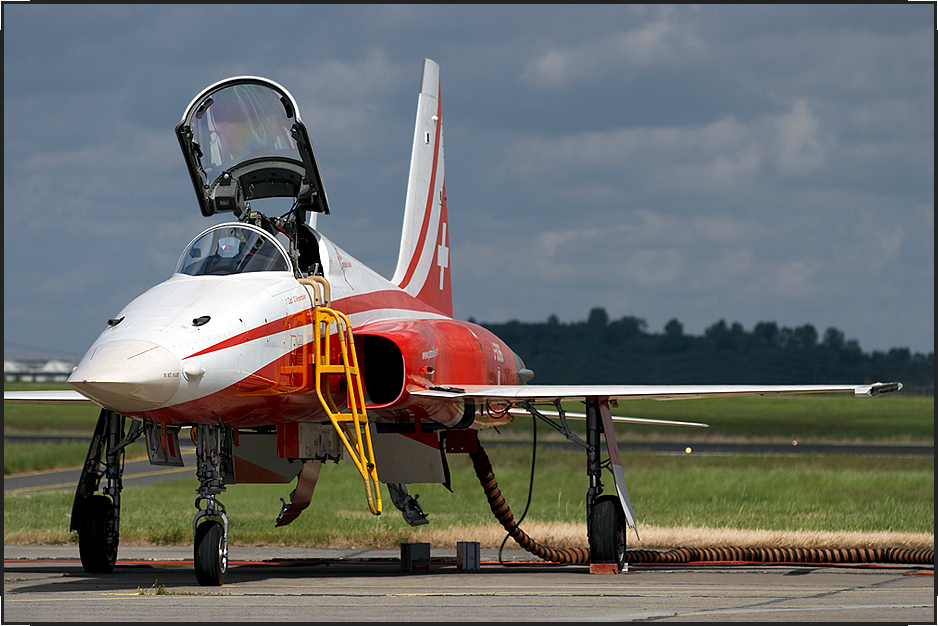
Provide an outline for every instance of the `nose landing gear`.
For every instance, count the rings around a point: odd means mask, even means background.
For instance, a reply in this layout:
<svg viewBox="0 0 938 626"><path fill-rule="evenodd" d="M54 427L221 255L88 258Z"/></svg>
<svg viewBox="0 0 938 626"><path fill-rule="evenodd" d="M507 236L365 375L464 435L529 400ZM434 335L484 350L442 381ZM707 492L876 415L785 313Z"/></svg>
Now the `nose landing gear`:
<svg viewBox="0 0 938 626"><path fill-rule="evenodd" d="M230 472L228 467L231 462L230 441L227 428L213 425L199 425L193 428L197 461L196 474L200 484L195 505L198 511L193 520L194 548L194 565L196 577L201 586L219 586L223 584L228 562L227 538L228 534L228 521L224 507L215 497L224 491L225 474Z"/></svg>

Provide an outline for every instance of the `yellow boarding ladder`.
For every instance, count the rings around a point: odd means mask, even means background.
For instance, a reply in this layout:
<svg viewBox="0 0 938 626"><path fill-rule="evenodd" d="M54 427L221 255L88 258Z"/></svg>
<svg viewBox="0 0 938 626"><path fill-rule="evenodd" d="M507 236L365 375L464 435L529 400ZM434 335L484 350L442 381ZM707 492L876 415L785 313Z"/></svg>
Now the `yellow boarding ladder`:
<svg viewBox="0 0 938 626"><path fill-rule="evenodd" d="M313 361L316 392L332 423L363 478L368 505L373 515L381 515L382 504L371 435L365 406L362 382L350 322L345 314L324 306L317 305L313 307L314 325L314 348ZM340 413L329 389L329 375L344 374L348 390L348 407L350 412ZM331 328L334 323L340 345L340 364L331 363Z"/></svg>

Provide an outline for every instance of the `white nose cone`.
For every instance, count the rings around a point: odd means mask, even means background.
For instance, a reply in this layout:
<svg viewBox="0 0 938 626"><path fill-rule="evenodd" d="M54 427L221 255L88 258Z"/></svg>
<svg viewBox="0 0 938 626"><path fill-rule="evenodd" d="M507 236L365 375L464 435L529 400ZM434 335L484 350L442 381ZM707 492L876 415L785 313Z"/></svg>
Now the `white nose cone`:
<svg viewBox="0 0 938 626"><path fill-rule="evenodd" d="M99 345L87 353L66 381L68 385L86 397L110 410L120 413L134 413L156 408L166 403L175 393L179 385L180 367L178 359L165 348L150 342L134 340L119 340Z"/></svg>

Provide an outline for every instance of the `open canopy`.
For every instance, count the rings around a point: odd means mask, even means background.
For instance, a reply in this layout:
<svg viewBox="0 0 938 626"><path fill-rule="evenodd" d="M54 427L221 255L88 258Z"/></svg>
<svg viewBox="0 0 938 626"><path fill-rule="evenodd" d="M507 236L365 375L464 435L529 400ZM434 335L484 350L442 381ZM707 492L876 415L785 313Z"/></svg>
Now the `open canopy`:
<svg viewBox="0 0 938 626"><path fill-rule="evenodd" d="M296 198L301 209L329 214L329 207L312 144L293 97L277 83L260 77L243 76L226 79L208 87L192 100L175 129L203 215L209 216L219 212L232 211L239 217L245 213L245 203L255 199L278 197Z"/></svg>

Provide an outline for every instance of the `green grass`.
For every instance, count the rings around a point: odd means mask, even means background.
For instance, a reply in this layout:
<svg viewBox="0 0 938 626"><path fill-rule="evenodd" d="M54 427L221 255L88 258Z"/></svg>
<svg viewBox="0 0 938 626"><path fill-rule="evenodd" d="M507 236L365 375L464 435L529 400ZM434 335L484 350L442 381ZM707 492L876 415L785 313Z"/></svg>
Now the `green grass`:
<svg viewBox="0 0 938 626"><path fill-rule="evenodd" d="M5 434L42 434L87 435L90 441L101 408L93 404L56 405L40 405L13 403L4 403L3 422ZM69 389L64 383L4 382L4 391L29 391Z"/></svg>
<svg viewBox="0 0 938 626"><path fill-rule="evenodd" d="M783 530L934 533L934 457L919 458L797 455L793 456L665 456L637 453L622 455L638 525ZM778 397L713 399L659 402L648 400L620 402L614 414L710 423L709 429L617 425L618 438L651 438L684 442L715 440L899 443L934 444L934 398L899 394L877 398L855 398L846 394ZM294 485L231 485L220 497L229 513L234 544L329 545L338 540L364 546L395 546L402 541L418 541L438 527L495 523L467 455L448 455L454 494L439 485L411 485L432 524L411 529L401 518L383 488L385 513L375 518L367 510L362 483L352 463L325 464L310 507L293 523L283 529L273 527L283 498L288 499ZM190 545L197 483L194 477L141 489L124 489L121 519L122 541ZM584 523L587 481L583 453L539 450L535 486L527 521ZM77 538L67 528L74 490L4 498L4 540L40 543L74 542ZM94 407L8 405L4 407L4 433L64 433L91 436L99 411ZM87 451L87 444L44 446L4 443L4 472L81 464ZM493 448L488 449L501 490L518 517L528 496L530 448ZM484 432L482 440L531 438L531 419L518 417L515 423ZM542 423L538 425L538 439L561 437ZM567 411L583 412L582 404L567 403ZM570 421L575 431L582 436L584 423ZM604 472L603 482L611 489L611 476Z"/></svg>
<svg viewBox="0 0 938 626"><path fill-rule="evenodd" d="M638 525L781 530L934 533L934 458L826 456L665 456L639 453L622 455ZM239 544L329 545L338 539L360 546L395 546L402 541L421 541L421 534L446 525L483 525L496 523L467 456L450 455L453 494L440 485L413 485L409 487L431 519L431 525L411 528L400 517L383 488L385 513L377 517L368 512L360 477L351 463L325 464L311 506L292 524L281 529L273 526L283 498L288 498L293 485L232 485L219 497L228 510L232 541ZM122 541L183 545L190 543L197 482L194 477L141 489L124 489L121 522ZM539 451L533 498L526 521L585 523L586 475L582 453ZM74 533L67 533L72 492L4 497L4 537L38 537L43 542L75 542ZM528 495L530 451L511 449L488 450L501 491L517 516L521 515ZM607 472L602 480L611 488L611 477Z"/></svg>
<svg viewBox="0 0 938 626"><path fill-rule="evenodd" d="M858 398L848 394L812 394L784 396L718 398L661 401L653 400L620 400L617 407L612 409L613 415L706 423L709 428L696 428L676 426L632 425L616 424L617 436L626 439L660 439L686 441L744 440L748 441L817 443L832 442L900 443L930 445L934 444L934 396L905 395L901 393L873 398ZM499 428L503 436L518 439L530 439L530 417L516 417L514 423ZM585 408L582 402L563 403L566 411L584 413ZM558 438L550 427L539 423L538 436ZM583 422L570 420L572 430L581 436L584 431Z"/></svg>
<svg viewBox="0 0 938 626"><path fill-rule="evenodd" d="M91 438L88 434L89 442L85 443L4 443L3 472L5 476L18 473L48 470L52 468L58 468L79 467L85 462ZM139 441L127 447L125 456L126 460L146 458L146 450Z"/></svg>
<svg viewBox="0 0 938 626"><path fill-rule="evenodd" d="M54 467L80 466L85 460L88 450L88 445L71 443L34 444L8 443L5 441L3 446L4 452L4 476L21 472L36 471Z"/></svg>

